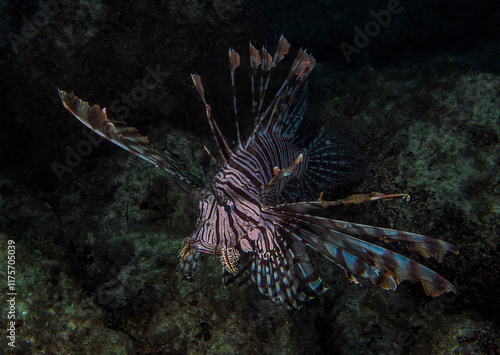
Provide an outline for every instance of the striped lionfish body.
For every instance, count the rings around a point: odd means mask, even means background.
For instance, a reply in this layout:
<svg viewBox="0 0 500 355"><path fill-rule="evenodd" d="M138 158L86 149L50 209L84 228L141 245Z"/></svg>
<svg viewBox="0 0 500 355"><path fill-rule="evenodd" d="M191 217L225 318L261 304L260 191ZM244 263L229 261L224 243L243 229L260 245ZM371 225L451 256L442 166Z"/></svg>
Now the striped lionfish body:
<svg viewBox="0 0 500 355"><path fill-rule="evenodd" d="M197 230L183 242L180 254L180 273L190 278L199 259L205 255L219 255L223 268L223 279L226 283L245 280L249 277L256 283L261 293L288 308L299 308L301 302L310 298L311 290L318 294L327 290L313 269L305 246L311 247L344 269L349 279L356 282L355 275L364 277L383 288L395 290L400 281L421 282L426 293L434 297L454 290L451 283L436 273L415 261L359 238L364 235L379 238L386 242L403 241L425 257L433 256L441 261L446 252L458 252L450 243L421 235L314 216L316 212L324 207L398 198L409 199L405 194L389 195L378 193L353 195L339 201L326 201L321 197L314 201L282 203L287 187L294 184L304 191L314 192L314 181L324 180L334 186L349 176L350 164L343 151L329 140L326 134L321 134L302 150L294 141L298 127L304 117L306 92L302 84L315 65L315 59L304 50L299 50L286 79L268 105L264 104L271 73L288 52L290 44L281 36L274 57L264 47L260 52L250 43L250 60L254 129L246 139L240 130L235 89L234 73L240 62L240 56L233 49L229 49L229 57L237 138L235 146L226 140L214 120L211 107L206 101L200 76L192 75L193 82L205 106L206 115L222 160L217 162L221 168L212 180L205 181L186 171L171 152L167 151L160 155L136 129L119 122L107 120L105 109L100 109L98 105L91 106L70 93L58 91L64 106L83 123L105 138L163 169L172 175L177 185L199 199L200 213Z"/></svg>

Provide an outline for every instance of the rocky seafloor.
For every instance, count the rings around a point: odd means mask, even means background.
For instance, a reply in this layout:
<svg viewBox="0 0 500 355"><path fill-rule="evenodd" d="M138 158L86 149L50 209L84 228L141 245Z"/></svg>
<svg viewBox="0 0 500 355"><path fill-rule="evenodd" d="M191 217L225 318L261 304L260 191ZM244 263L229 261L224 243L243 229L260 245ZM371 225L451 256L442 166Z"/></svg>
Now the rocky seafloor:
<svg viewBox="0 0 500 355"><path fill-rule="evenodd" d="M387 8L387 2L316 2L280 7L276 2L210 1L142 1L136 2L64 1L40 3L10 0L0 4L2 49L0 59L2 111L0 133L0 225L2 304L7 305L8 240L16 242L16 302L15 349L2 337L2 348L15 353L153 353L234 354L497 354L500 347L498 316L499 283L500 79L498 28L500 10L488 1L464 2L400 2L403 10L348 64L338 45L353 40L354 28L373 20L370 12ZM273 50L282 32L291 43L293 51L306 46L319 62L309 79L306 133L330 126L366 158L365 174L359 180L332 193L336 198L373 191L410 194L412 200L377 202L329 210L338 219L410 231L446 240L459 248L459 255L447 255L442 262L423 258L397 244L394 249L425 264L454 283L457 292L434 299L426 296L420 284L401 283L396 292L385 291L361 279L362 287L348 282L342 269L310 250L316 270L330 289L297 311L288 311L261 295L251 282L235 288L222 286L220 260L206 257L190 281L178 275L178 255L181 242L195 230L198 213L197 201L177 188L165 173L108 142L92 142L83 126L62 107L56 88L72 91L81 98L107 107L110 118L114 115L142 131L159 151L172 149L192 172L214 174L203 145L215 150L202 105L188 77L192 71L201 75L221 128L231 136L233 122L226 47L235 47L246 61L248 40ZM157 85L143 97L137 95L151 71L161 72ZM250 102L245 65L239 77L243 105ZM7 325L8 306L2 306L2 317Z"/></svg>

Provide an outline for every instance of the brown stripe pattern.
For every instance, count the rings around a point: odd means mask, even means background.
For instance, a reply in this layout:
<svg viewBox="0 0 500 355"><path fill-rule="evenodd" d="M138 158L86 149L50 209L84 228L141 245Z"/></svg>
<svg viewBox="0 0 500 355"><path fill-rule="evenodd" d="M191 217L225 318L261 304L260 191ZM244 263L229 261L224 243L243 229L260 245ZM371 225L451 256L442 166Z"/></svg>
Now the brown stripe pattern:
<svg viewBox="0 0 500 355"><path fill-rule="evenodd" d="M449 243L422 235L315 216L316 212L327 207L409 197L403 194L389 195L378 193L353 195L339 201L324 201L322 195L315 201L282 203L283 195L292 182L298 182L302 191L312 193L322 180L334 185L348 179L352 165L340 145L331 142L327 133L323 132L306 147L298 147L294 142L305 113L307 92L302 85L315 65L315 59L304 50L299 50L286 78L273 97L267 100L266 96L274 69L290 50L290 43L282 36L273 57L266 48L258 50L250 43L250 77L252 100L249 108L254 117L254 127L246 140L240 124L235 72L240 65L240 55L233 49L229 50L230 81L233 94L233 105L236 136L235 145L226 139L215 121L211 106L206 99L201 77L195 74L191 75L193 83L203 102L205 113L221 158L220 169L214 178L205 181L188 172L171 151L160 155L136 129L108 119L105 110L87 103L64 91L58 91L64 106L85 125L107 139L170 173L178 185L198 199L200 214L197 227L193 234L185 240L181 248L179 272L189 279L205 255L218 255L222 264L224 284L240 284L250 279L255 283L262 294L290 309L300 308L301 303L327 290L310 262L306 247L310 247L345 270L350 281L359 282L355 276L366 278L382 288L395 290L400 281L421 282L426 293L434 297L454 290L453 285L437 273L410 259L373 243L363 240L361 236L375 237L387 242L397 241L405 243L425 257L434 257L441 261L447 252L457 253L456 249Z"/></svg>

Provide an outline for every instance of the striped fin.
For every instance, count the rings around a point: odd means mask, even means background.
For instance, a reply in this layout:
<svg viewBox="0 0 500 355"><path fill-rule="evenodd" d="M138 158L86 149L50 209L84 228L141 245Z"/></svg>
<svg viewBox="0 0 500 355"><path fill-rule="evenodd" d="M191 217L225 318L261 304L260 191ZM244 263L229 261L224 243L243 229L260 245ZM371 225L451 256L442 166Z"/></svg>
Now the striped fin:
<svg viewBox="0 0 500 355"><path fill-rule="evenodd" d="M273 70L289 51L290 45L283 35L279 39L275 55L272 58L264 47L262 50L260 59L261 67L261 71L260 98L256 117L255 118L255 126L250 138L251 140L260 129L263 122L267 115L262 113L264 101L269 84L271 75ZM251 67L257 65L257 56L252 45L250 49L251 61ZM266 110L268 113L270 105ZM265 85L263 84L265 79Z"/></svg>
<svg viewBox="0 0 500 355"><path fill-rule="evenodd" d="M235 275L230 272L225 268L223 268L222 279L222 283L226 286L234 286L232 285L240 286L242 285L250 279L250 266L242 270L239 270L237 274Z"/></svg>
<svg viewBox="0 0 500 355"><path fill-rule="evenodd" d="M383 270L378 269L375 264L372 265L359 257L357 257L355 253L339 247L331 243L323 241L316 234L309 233L307 238L305 238L307 244L324 256L344 269L350 281L358 283L356 279L352 277L352 274L367 278L380 287L386 289L394 290L397 288L397 284L393 277Z"/></svg>
<svg viewBox="0 0 500 355"><path fill-rule="evenodd" d="M241 139L241 133L239 125L239 121L237 109L236 89L235 86L235 70L240 64L240 57L238 53L234 50L230 48L229 51L230 73L231 73L231 82L233 94L233 102L235 118L236 132L237 134L238 146L242 146Z"/></svg>
<svg viewBox="0 0 500 355"><path fill-rule="evenodd" d="M356 180L360 173L359 165L355 156L336 140L334 140L327 130L323 130L308 146L307 165L302 181L306 180L317 186L317 189L309 190L309 196L318 194L318 189L322 190L326 187L330 188Z"/></svg>
<svg viewBox="0 0 500 355"><path fill-rule="evenodd" d="M259 257L257 254L253 253L252 255L253 257L251 271L251 277L252 281L256 283L258 287L260 293L264 295L268 295L266 288L265 289L264 284L262 276L262 263L259 263Z"/></svg>
<svg viewBox="0 0 500 355"><path fill-rule="evenodd" d="M297 54L293 65L286 79L265 111L259 119L259 123L267 120L265 131L281 132L282 128L284 122L288 121L287 117L288 111L294 101L293 99L297 94L301 85L313 68L315 64L315 59L305 51L301 49Z"/></svg>
<svg viewBox="0 0 500 355"><path fill-rule="evenodd" d="M282 34L278 42L275 55L273 58L273 66L277 66L277 65L288 53L290 48L290 44L289 43L283 35Z"/></svg>
<svg viewBox="0 0 500 355"><path fill-rule="evenodd" d="M315 66L315 59L304 50L300 49L296 56L296 57L290 71L289 78L295 75L304 80L309 74Z"/></svg>
<svg viewBox="0 0 500 355"><path fill-rule="evenodd" d="M306 249L305 245L301 242L297 241L292 244L292 248L294 256L294 259L300 270L302 278L315 293L319 294L323 293L329 289L324 287L323 283L321 279L316 273L313 268ZM301 239L296 234L296 239L299 240Z"/></svg>
<svg viewBox="0 0 500 355"><path fill-rule="evenodd" d="M261 111L263 107L265 97L267 90L269 84L272 66L272 58L268 51L263 47L261 51L261 68L260 87L259 91L260 95L258 108L257 119L260 115ZM263 84L265 79L265 85ZM258 122L256 125L259 126Z"/></svg>
<svg viewBox="0 0 500 355"><path fill-rule="evenodd" d="M269 84L272 67L272 58L264 47L263 47L261 51L261 56L260 58L261 62L259 94L259 102L257 112L254 118L254 129L246 145L248 145L255 135L260 129L264 117L261 113L263 108L264 100L267 90ZM264 80L266 81L264 87Z"/></svg>
<svg viewBox="0 0 500 355"><path fill-rule="evenodd" d="M298 301L302 302L309 298L300 290L299 280L294 277L293 260L288 252L285 256L280 250L276 252L276 248L273 252L268 255L258 254L253 254L254 258L252 264L252 280L257 283L259 290L263 295L268 296L275 302L283 304L288 309L298 309L301 307Z"/></svg>
<svg viewBox="0 0 500 355"><path fill-rule="evenodd" d="M231 273L230 271L223 267L222 270L222 281L225 286L230 286L235 285L239 286L243 284L250 279L251 275L251 269L252 259L251 254L244 252L241 256L237 263L237 273L235 274Z"/></svg>
<svg viewBox="0 0 500 355"><path fill-rule="evenodd" d="M177 181L196 189L202 189L205 185L203 181L197 177L187 172L185 168L177 160L175 156L172 152L166 151L164 157L154 150L147 137L140 135L136 128L126 126L125 122L117 121L109 121L107 117L105 107L101 110L99 106L95 105L91 107L88 103L80 99L73 94L61 90L57 90L65 108L75 116L78 120L98 134L124 149L161 168L172 175Z"/></svg>
<svg viewBox="0 0 500 355"><path fill-rule="evenodd" d="M276 210L284 210L304 214L317 212L326 207L336 206L341 205L358 204L370 201L383 200L392 200L398 198L404 199L409 202L410 196L406 194L386 194L375 192L368 194L357 194L351 195L344 199L333 201L327 201L323 199L323 195L322 191L319 195L319 199L314 201L307 201L281 204L273 207Z"/></svg>
<svg viewBox="0 0 500 355"><path fill-rule="evenodd" d="M335 229L349 234L360 235L364 235L377 237L387 242L394 241L400 241L408 243L412 250L418 252L425 258L433 257L441 262L445 254L449 252L456 254L458 254L458 250L451 244L439 239L413 233L389 229L370 226L366 225L335 220L330 220L329 224L336 227Z"/></svg>
<svg viewBox="0 0 500 355"><path fill-rule="evenodd" d="M254 128L246 144L245 148L253 141L258 133L272 132L278 134L282 134L285 138L292 139L304 114L305 106L305 90L298 95L300 87L315 65L315 59L305 51L301 49L298 52L288 75L269 105L264 109L264 102L271 76L273 70L289 51L290 45L285 38L281 36L278 43L275 55L272 58L264 47L260 54L251 43L249 44L252 88L252 109L254 113ZM255 80L255 75L260 65L260 85L258 89ZM257 97L259 97L259 101L257 105ZM297 95L299 99L294 99Z"/></svg>
<svg viewBox="0 0 500 355"><path fill-rule="evenodd" d="M250 43L249 46L250 59L251 77L252 100L252 109L254 120L256 120L257 116L257 106L258 104L256 100L256 96L255 79L257 71L261 64L261 58L258 50Z"/></svg>
<svg viewBox="0 0 500 355"><path fill-rule="evenodd" d="M201 99L205 107L206 112L206 116L214 138L217 144L220 153L226 162L228 160L234 152L225 139L212 115L211 106L207 102L205 98L203 85L202 85L200 76L195 74L190 74L195 87L198 92Z"/></svg>
<svg viewBox="0 0 500 355"><path fill-rule="evenodd" d="M288 231L276 226L272 241L273 246L269 251L264 253L251 252L246 255L251 256L251 264L250 273L252 281L256 283L259 289L262 294L271 298L274 302L283 304L287 309L298 309L301 307L300 302L310 299L300 288L300 280L297 276L293 263L297 262L300 268L303 263L308 271L304 273L309 276L309 281L318 279L314 272L310 272L310 264L307 255L304 258L305 246L291 243L293 241L290 237ZM321 287L312 288L319 292L324 291L323 287L319 285Z"/></svg>
<svg viewBox="0 0 500 355"><path fill-rule="evenodd" d="M203 253L192 249L192 252L191 252L187 255L185 259L181 258L179 265L179 273L183 276L188 279L192 278L197 266L198 260L204 256Z"/></svg>
<svg viewBox="0 0 500 355"><path fill-rule="evenodd" d="M387 242L394 241L402 241L408 243L411 249L418 252L426 258L433 257L441 261L446 253L450 252L458 255L458 250L451 244L441 240L418 234L390 229L377 227L331 219L326 219L322 218L322 223L331 229L343 232L350 235L363 235L377 237ZM409 195L403 194L394 194L390 195L373 192L370 194L360 194L352 195L345 199L336 201L324 201L321 196L319 201L314 201L284 204L278 205L271 208L275 210L298 213L302 214L311 213L324 207L344 204L357 204L368 201L379 200L384 200L398 198L409 199ZM322 217L313 217L317 219Z"/></svg>
<svg viewBox="0 0 500 355"><path fill-rule="evenodd" d="M295 98L293 102L289 106L286 113L284 114L281 125L276 125L274 129L275 133L281 134L284 137L290 141L293 141L296 136L296 133L301 122L302 122L306 108L307 84Z"/></svg>
<svg viewBox="0 0 500 355"><path fill-rule="evenodd" d="M362 167L362 159L353 153L342 144L332 137L329 129L324 129L308 146L305 161L306 167L301 179L294 181L286 188L285 193L289 194L296 200L313 199L317 197L321 191L329 190L334 187L358 180L361 176L363 171Z"/></svg>
<svg viewBox="0 0 500 355"><path fill-rule="evenodd" d="M336 229L336 222L325 218L308 215L304 215L286 212L281 215L295 226L294 232L300 235L306 243L350 272L362 276L367 277L380 286L384 288L394 289L402 280L408 280L413 283L420 281L427 295L436 297L446 292L454 292L453 285L437 273L414 261L396 253L346 234ZM382 279L375 279L368 266L375 270L379 270L379 275L382 275ZM395 278L395 283L391 281Z"/></svg>

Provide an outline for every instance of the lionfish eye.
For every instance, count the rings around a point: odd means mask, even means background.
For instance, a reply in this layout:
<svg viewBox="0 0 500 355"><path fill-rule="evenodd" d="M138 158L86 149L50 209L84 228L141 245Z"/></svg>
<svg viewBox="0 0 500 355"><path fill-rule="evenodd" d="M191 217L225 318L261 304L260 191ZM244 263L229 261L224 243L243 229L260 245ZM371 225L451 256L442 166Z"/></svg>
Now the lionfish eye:
<svg viewBox="0 0 500 355"><path fill-rule="evenodd" d="M227 204L225 204L224 209L226 213L230 213L231 211L231 206Z"/></svg>

